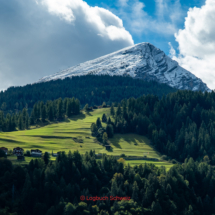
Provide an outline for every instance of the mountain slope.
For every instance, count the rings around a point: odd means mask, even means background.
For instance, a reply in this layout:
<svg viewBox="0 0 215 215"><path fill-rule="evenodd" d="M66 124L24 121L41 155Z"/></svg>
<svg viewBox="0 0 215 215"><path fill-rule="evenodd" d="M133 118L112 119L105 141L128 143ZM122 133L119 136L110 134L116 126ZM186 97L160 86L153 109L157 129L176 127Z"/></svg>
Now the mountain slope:
<svg viewBox="0 0 215 215"><path fill-rule="evenodd" d="M90 74L99 75L103 74L107 74L111 76L115 75L126 76L130 76L134 78L138 78L146 80L154 80L158 82L167 84L172 87L179 89L186 89L196 91L211 91L207 86L207 85L194 75L188 71L179 66L177 62L173 60L169 57L162 51L149 43L141 43L136 45L122 49L118 51L101 57L94 60L88 61L49 76L44 77L37 82L44 82L59 79L63 79L67 77L78 76Z"/></svg>

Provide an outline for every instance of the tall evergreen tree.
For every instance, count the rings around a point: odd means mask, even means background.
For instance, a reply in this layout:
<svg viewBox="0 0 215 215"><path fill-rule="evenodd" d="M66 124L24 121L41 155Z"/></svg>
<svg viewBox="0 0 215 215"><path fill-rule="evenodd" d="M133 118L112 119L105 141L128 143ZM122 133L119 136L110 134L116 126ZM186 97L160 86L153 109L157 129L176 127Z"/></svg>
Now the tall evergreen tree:
<svg viewBox="0 0 215 215"><path fill-rule="evenodd" d="M106 132L108 136L108 138L112 138L114 134L113 126L111 124L107 124L106 128Z"/></svg>
<svg viewBox="0 0 215 215"><path fill-rule="evenodd" d="M54 113L53 106L53 102L50 101L48 104L47 114L48 118L48 120L53 121L54 119Z"/></svg>
<svg viewBox="0 0 215 215"><path fill-rule="evenodd" d="M68 99L66 109L66 113L67 117L71 117L72 113L72 104L71 99Z"/></svg>
<svg viewBox="0 0 215 215"><path fill-rule="evenodd" d="M34 125L35 121L35 119L34 108L31 112L29 123L30 125Z"/></svg>
<svg viewBox="0 0 215 215"><path fill-rule="evenodd" d="M57 104L57 117L58 119L62 119L63 117L63 105L62 98L59 98Z"/></svg>
<svg viewBox="0 0 215 215"><path fill-rule="evenodd" d="M99 128L103 126L102 125L99 117L98 117L96 122L96 126Z"/></svg>
<svg viewBox="0 0 215 215"><path fill-rule="evenodd" d="M41 108L41 118L43 122L45 122L46 116L46 109L44 104Z"/></svg>
<svg viewBox="0 0 215 215"><path fill-rule="evenodd" d="M19 130L20 130L24 129L23 124L23 119L22 114L20 114L18 120L18 126Z"/></svg>
<svg viewBox="0 0 215 215"><path fill-rule="evenodd" d="M106 144L108 139L108 136L106 132L104 132L102 137L103 143L104 144Z"/></svg>
<svg viewBox="0 0 215 215"><path fill-rule="evenodd" d="M75 101L75 114L79 114L80 112L80 102L77 98Z"/></svg>
<svg viewBox="0 0 215 215"><path fill-rule="evenodd" d="M116 115L118 118L121 114L121 107L119 103L118 105L116 113Z"/></svg>
<svg viewBox="0 0 215 215"><path fill-rule="evenodd" d="M107 122L107 118L105 112L102 117L102 122Z"/></svg>
<svg viewBox="0 0 215 215"><path fill-rule="evenodd" d="M112 104L111 106L110 113L113 117L115 114L114 105Z"/></svg>
<svg viewBox="0 0 215 215"><path fill-rule="evenodd" d="M29 117L28 112L26 115L25 128L28 129L29 129Z"/></svg>

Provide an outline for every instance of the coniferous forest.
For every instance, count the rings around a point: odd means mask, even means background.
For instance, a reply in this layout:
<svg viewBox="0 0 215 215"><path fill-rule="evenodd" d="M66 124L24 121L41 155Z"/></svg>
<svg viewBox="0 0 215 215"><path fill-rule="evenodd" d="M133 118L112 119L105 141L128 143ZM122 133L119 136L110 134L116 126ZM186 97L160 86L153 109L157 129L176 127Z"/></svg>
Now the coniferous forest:
<svg viewBox="0 0 215 215"><path fill-rule="evenodd" d="M206 159L210 160L211 164L215 166L215 92L207 93L187 91L179 91L169 94L160 99L156 96L152 95L143 96L137 99L131 98L127 100L123 100L118 106L116 111L113 111L113 107L111 107L111 113L115 118L114 123L110 119L107 123L106 131L112 127L115 133L137 133L143 135L147 135L151 140L156 149L163 154L165 154L172 158L175 158L182 162L187 158L191 157L195 160L199 160ZM92 132L98 132L100 127L100 120L97 120L91 127ZM102 138L105 129L101 129L98 137Z"/></svg>
<svg viewBox="0 0 215 215"><path fill-rule="evenodd" d="M139 214L144 215L208 215L215 214L215 173L213 167L206 162L196 163L192 158L186 159L183 165L176 165L166 172L164 168L157 168L153 164L136 166L132 168L129 166L123 167L123 163L117 162L116 158L103 156L102 160L97 162L95 158L95 153L91 151L82 156L78 151L69 154L61 153L57 158L56 162L50 162L48 157L44 156L43 160L33 160L25 167L17 165L13 166L10 161L4 158L0 159L0 215L7 215L27 214L38 215L70 215L75 214L80 215L84 214L101 215L106 215L110 214L119 215L135 215ZM126 197L131 200L114 201L112 197ZM105 197L107 200L93 201L92 197Z"/></svg>
<svg viewBox="0 0 215 215"><path fill-rule="evenodd" d="M27 108L23 108L23 110L18 112L19 113L11 114L7 113L6 117L4 113L5 112L1 111L0 112L0 129L4 132L14 131L17 129L22 130L29 129L30 126L39 124L42 122L47 122L46 119L50 122L57 121L61 121L65 118L65 114L68 117L79 114L80 110L80 104L79 100L74 98L64 98L64 100L62 100L62 98L57 99L53 101L47 101L44 105L43 101L39 101L35 103L29 115Z"/></svg>
<svg viewBox="0 0 215 215"><path fill-rule="evenodd" d="M78 82L80 77L26 86L22 88L10 88L0 96L3 108L0 114L0 122L3 132L8 131L28 129L29 125L35 125L39 122L64 120L65 116L70 117L79 113L81 106L88 110L89 105L100 104L105 101L112 105L110 109L111 118L104 114L91 125L92 135L97 137L99 141L105 143L116 134L133 133L147 136L157 151L161 153L167 159L176 159L176 164L167 172L165 167L157 167L152 164L147 164L131 167L117 160L116 157L104 155L101 160L97 160L93 149L82 156L78 151L66 154L62 152L58 154L56 161L51 161L47 151L41 159L32 160L28 165L13 165L0 149L0 214L5 215L62 215L84 214L107 215L200 215L215 215L215 109L215 93L185 91L177 91L164 85L154 84L150 86L151 82L145 82L145 87L143 91L139 87L143 82L139 80L130 83L130 77L110 77L106 84L102 77L97 76L93 82L93 76L85 76ZM76 89L77 97L72 98L75 94L69 94L69 85L76 79ZM51 89L55 84L60 89L53 92L53 97L51 97ZM126 197L127 200L115 200L110 197ZM89 91L80 84L84 81L85 86L89 82ZM96 197L107 198L102 200L92 200ZM160 92L152 93L155 89L160 87ZM28 92L31 92L32 97L28 97ZM25 104L24 109L19 107ZM47 85L47 90L42 89ZM102 97L103 93L108 97Z"/></svg>
<svg viewBox="0 0 215 215"><path fill-rule="evenodd" d="M31 110L36 102L41 101L45 103L50 100L54 100L60 98L64 99L65 97L71 98L73 97L78 98L82 107L87 103L91 106L96 105L100 105L104 102L111 104L114 102L119 102L123 99L127 99L131 97L137 98L145 94L152 94L156 95L160 98L165 95L171 92L175 92L177 90L164 84L160 84L156 82L149 82L138 79L134 79L130 77L126 77L116 76L112 77L107 75L98 76L88 75L86 76L77 76L72 78L67 78L63 80L57 80L43 83L31 84L27 85L23 87L12 87L8 88L5 92L1 91L0 94L0 109L5 112L13 112L22 111L22 109L26 107Z"/></svg>

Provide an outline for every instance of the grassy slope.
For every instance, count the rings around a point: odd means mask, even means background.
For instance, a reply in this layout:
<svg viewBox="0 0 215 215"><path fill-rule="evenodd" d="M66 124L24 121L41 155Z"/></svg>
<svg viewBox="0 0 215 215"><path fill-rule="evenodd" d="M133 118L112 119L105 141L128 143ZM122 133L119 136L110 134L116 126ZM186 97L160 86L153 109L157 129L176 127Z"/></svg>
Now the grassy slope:
<svg viewBox="0 0 215 215"><path fill-rule="evenodd" d="M30 130L10 132L0 133L0 146L6 147L12 149L15 147L21 147L27 150L34 149L38 148L44 152L46 151L51 152L63 151L67 152L70 151L79 150L80 153L84 153L92 149L96 151L96 153L105 153L111 155L120 155L123 153L127 156L143 156L144 152L148 157L160 158L160 155L150 145L150 141L146 137L135 134L116 134L110 141L110 142L114 150L108 151L101 145L91 135L90 127L91 123L96 121L97 117L102 117L103 112L109 117L109 108L104 109L99 109L89 113L83 113L78 116L75 116L65 122L55 124L51 124L44 127L39 128ZM144 163L146 162L141 160L139 161L126 161L132 165L137 164ZM82 139L84 143L79 143L75 142L72 138ZM162 163L168 165L170 163ZM91 137L89 139L85 137ZM27 158L27 160L31 158Z"/></svg>

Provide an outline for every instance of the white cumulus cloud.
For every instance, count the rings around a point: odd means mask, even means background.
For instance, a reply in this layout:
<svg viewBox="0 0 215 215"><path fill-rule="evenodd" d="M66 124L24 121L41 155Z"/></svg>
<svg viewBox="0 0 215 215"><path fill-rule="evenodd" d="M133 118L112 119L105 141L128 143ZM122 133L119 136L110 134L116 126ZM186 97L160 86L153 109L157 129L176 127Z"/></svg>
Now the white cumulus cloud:
<svg viewBox="0 0 215 215"><path fill-rule="evenodd" d="M215 27L215 0L206 0L205 4L201 8L193 7L195 8L190 8L185 19L184 28L178 31L175 35L176 40L179 45L179 53L177 56L174 51L172 47L170 51L170 55L172 55L173 59L178 61L180 65L194 74L198 77L202 79L211 89L215 89Z"/></svg>
<svg viewBox="0 0 215 215"><path fill-rule="evenodd" d="M125 40L128 44L133 45L134 43L131 34L123 28L123 23L121 19L108 10L103 8L97 7L92 7L88 5L85 1L81 0L41 0L40 3L47 7L49 12L56 15L60 17L66 21L75 25L78 24L84 23L89 25L91 29L97 32L97 35L101 35L111 40Z"/></svg>
<svg viewBox="0 0 215 215"><path fill-rule="evenodd" d="M178 23L184 15L184 11L183 11L179 0L173 2L170 0L155 0L156 7L156 11L154 16L152 16L146 12L146 5L142 1L138 0L118 0L119 9L118 13L126 22L131 33L142 35L142 34L157 33L164 35L172 35L176 32Z"/></svg>

